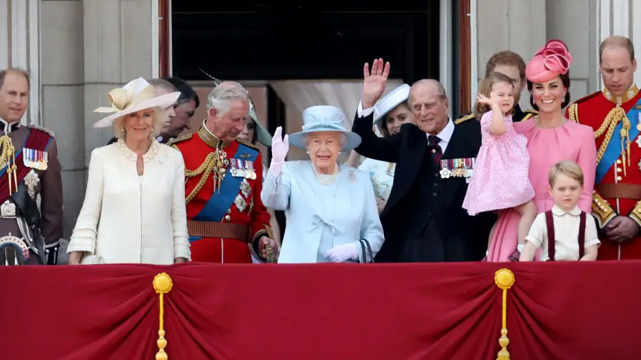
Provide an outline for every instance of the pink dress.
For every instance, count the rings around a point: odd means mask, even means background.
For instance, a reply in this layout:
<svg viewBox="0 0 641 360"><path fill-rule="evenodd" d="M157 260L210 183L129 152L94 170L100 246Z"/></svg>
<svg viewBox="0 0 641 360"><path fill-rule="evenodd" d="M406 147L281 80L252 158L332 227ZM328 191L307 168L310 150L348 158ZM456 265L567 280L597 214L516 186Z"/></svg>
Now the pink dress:
<svg viewBox="0 0 641 360"><path fill-rule="evenodd" d="M579 208L591 214L592 194L595 179L596 165L596 147L592 128L568 120L564 125L554 128L537 128L533 118L524 122L513 124L516 132L525 136L529 142L527 146L530 156L530 166L529 177L535 191L534 201L539 213L549 210L553 207L554 202L549 193L548 172L553 165L562 160L572 160L579 164L584 173L584 190L578 203ZM515 210L507 210L500 213L488 253L488 261L496 262L509 261L508 257L516 250L519 216Z"/></svg>
<svg viewBox="0 0 641 360"><path fill-rule="evenodd" d="M470 183L462 206L472 216L484 212L514 208L531 200L534 196L534 189L530 183L528 175L529 167L529 157L526 138L515 131L511 116L505 117L506 132L502 135L496 137L490 133L490 126L492 118L492 110L484 114L481 119L482 146L479 150Z"/></svg>

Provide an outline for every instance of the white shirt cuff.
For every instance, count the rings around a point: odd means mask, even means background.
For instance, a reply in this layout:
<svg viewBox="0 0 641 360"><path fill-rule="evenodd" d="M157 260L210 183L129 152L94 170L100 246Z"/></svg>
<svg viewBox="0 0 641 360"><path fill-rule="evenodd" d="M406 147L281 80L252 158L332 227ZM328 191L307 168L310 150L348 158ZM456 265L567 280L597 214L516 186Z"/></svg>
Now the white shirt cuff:
<svg viewBox="0 0 641 360"><path fill-rule="evenodd" d="M374 109L374 107L372 107L365 109L362 108L362 101L359 101L359 103L357 111L358 117L361 118L366 117L373 113Z"/></svg>

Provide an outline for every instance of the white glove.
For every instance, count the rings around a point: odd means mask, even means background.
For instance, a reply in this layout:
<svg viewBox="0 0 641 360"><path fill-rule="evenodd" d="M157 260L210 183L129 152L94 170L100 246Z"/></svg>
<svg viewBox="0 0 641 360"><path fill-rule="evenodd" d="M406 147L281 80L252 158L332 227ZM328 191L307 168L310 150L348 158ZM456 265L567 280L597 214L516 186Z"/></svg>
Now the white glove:
<svg viewBox="0 0 641 360"><path fill-rule="evenodd" d="M279 126L276 130L272 139L272 160L270 166L270 172L276 177L280 174L283 165L287 154L289 149L288 135L282 136L282 127Z"/></svg>
<svg viewBox="0 0 641 360"><path fill-rule="evenodd" d="M331 249L327 250L324 255L328 259L333 262L344 262L348 260L358 260L359 252L358 254L358 249L354 243L350 243L348 244L340 245L336 246Z"/></svg>

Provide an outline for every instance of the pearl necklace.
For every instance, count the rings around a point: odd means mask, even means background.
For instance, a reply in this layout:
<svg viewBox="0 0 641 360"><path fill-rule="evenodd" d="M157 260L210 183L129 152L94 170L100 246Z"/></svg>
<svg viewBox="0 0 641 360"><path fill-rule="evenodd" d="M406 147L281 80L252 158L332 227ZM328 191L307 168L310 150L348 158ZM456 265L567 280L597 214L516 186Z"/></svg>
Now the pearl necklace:
<svg viewBox="0 0 641 360"><path fill-rule="evenodd" d="M333 173L331 174L320 174L314 165L312 165L313 171L318 182L322 185L326 186L331 185L335 182L337 173L338 173L338 164L335 168Z"/></svg>

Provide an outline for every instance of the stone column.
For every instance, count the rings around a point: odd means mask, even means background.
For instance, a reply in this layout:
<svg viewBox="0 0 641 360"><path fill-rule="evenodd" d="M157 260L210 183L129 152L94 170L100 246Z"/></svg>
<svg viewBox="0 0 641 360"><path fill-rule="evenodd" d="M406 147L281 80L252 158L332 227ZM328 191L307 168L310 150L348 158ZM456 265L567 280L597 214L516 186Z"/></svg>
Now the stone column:
<svg viewBox="0 0 641 360"><path fill-rule="evenodd" d="M573 57L573 63L570 69L571 84L570 91L572 101L579 99L595 91L599 88L600 81L598 75L598 49L596 19L596 12L597 0L574 1L570 0L547 0L547 34L548 39L556 38L565 41Z"/></svg>
<svg viewBox="0 0 641 360"><path fill-rule="evenodd" d="M526 63L532 58L538 48L544 45L546 40L546 0L521 0L517 1L503 0L477 0L477 27L478 53L477 63L479 80L484 77L486 64L492 54L500 51L511 50L521 55ZM529 101L529 96L522 96L520 104L524 109L530 108Z"/></svg>
<svg viewBox="0 0 641 360"><path fill-rule="evenodd" d="M62 170L64 205L64 236L68 237L75 224L76 218L83 201L85 184L84 111L83 30L83 1L70 1L41 1L41 35L42 63L41 70L43 99L42 103L43 125L55 133Z"/></svg>
<svg viewBox="0 0 641 360"><path fill-rule="evenodd" d="M121 86L128 81L141 76L147 78L151 77L152 71L152 29L151 18L152 0L83 0L84 8L84 54L85 106L84 110L85 122L85 161L88 163L92 149L104 145L113 135L113 131L109 129L96 129L92 126L101 116L92 112L96 107L108 105L106 95L112 88Z"/></svg>
<svg viewBox="0 0 641 360"><path fill-rule="evenodd" d="M40 76L39 69L40 65L39 50L39 0L0 0L0 69L4 69L10 66L24 69L30 72L31 76L30 105L22 121L26 124L41 124L40 109L41 98L40 94Z"/></svg>
<svg viewBox="0 0 641 360"><path fill-rule="evenodd" d="M618 35L630 38L634 44L637 59L641 49L641 3L637 0L589 0L595 3L592 18L596 25L594 34L591 39L596 39L596 46L592 50L595 60L592 74L599 77L598 68L598 48L601 41L612 35ZM635 82L639 87L641 84L641 71L637 70L635 74ZM601 89L602 82L600 78L596 82L597 86L597 90Z"/></svg>
<svg viewBox="0 0 641 360"><path fill-rule="evenodd" d="M109 90L139 76L150 77L152 69L151 5L153 0L41 0L40 5L41 42L41 67L43 96L42 103L43 125L56 133L62 169L64 200L64 237L70 236L85 196L87 166L93 149L106 144L113 134L112 129L94 130L93 125L101 116L92 111L99 106L108 105L106 96ZM9 2L27 1L38 3L38 0L0 0L0 58L2 53L2 4Z"/></svg>

